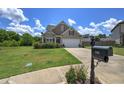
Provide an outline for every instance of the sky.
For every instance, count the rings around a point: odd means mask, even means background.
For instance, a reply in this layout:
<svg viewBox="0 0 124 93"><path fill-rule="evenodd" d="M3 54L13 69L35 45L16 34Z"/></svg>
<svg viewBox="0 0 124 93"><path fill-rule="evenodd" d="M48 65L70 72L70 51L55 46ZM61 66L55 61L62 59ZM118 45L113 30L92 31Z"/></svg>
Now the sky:
<svg viewBox="0 0 124 93"><path fill-rule="evenodd" d="M27 33L28 33L34 36L40 36L40 33L46 31L45 29L47 25L51 24L53 25L57 25L60 21L64 21L69 25L75 28L79 33L83 35L88 34L93 35L104 34L108 35L111 34L111 29L118 23L124 20L124 9L116 8L118 9L114 8L110 9L111 8L20 8L22 9L14 8L0 8L0 28L5 29L9 31L14 31L20 34Z"/></svg>

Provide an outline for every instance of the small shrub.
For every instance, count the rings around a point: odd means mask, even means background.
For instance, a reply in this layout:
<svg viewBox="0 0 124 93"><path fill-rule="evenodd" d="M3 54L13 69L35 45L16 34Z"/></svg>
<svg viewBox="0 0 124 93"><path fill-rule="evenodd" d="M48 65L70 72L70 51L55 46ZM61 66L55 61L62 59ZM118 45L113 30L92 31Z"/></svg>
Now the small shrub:
<svg viewBox="0 0 124 93"><path fill-rule="evenodd" d="M2 43L0 43L0 46L2 46Z"/></svg>
<svg viewBox="0 0 124 93"><path fill-rule="evenodd" d="M72 66L70 69L66 74L66 78L68 83L71 84L75 84L76 82L76 75L75 70Z"/></svg>
<svg viewBox="0 0 124 93"><path fill-rule="evenodd" d="M81 66L76 69L77 81L81 83L85 83L85 82L87 78L87 70L83 67L85 66Z"/></svg>
<svg viewBox="0 0 124 93"><path fill-rule="evenodd" d="M4 42L3 40L2 46L7 47L11 46L10 45L10 42L5 40Z"/></svg>
<svg viewBox="0 0 124 93"><path fill-rule="evenodd" d="M41 44L37 42L36 41L33 45L34 49L40 49L41 48Z"/></svg>
<svg viewBox="0 0 124 93"><path fill-rule="evenodd" d="M13 40L12 39L11 44L10 46L14 47L19 46L19 43L17 41Z"/></svg>
<svg viewBox="0 0 124 93"><path fill-rule="evenodd" d="M19 43L17 41L13 40L11 41L2 41L4 42L0 45L7 47L12 47L19 46Z"/></svg>
<svg viewBox="0 0 124 93"><path fill-rule="evenodd" d="M34 49L38 49L47 48L60 48L62 46L60 44L54 43L43 43L35 42L33 46L34 46Z"/></svg>
<svg viewBox="0 0 124 93"><path fill-rule="evenodd" d="M71 67L68 72L67 72L65 76L68 83L70 84L74 84L78 83L82 84L85 83L86 79L87 81L87 70L83 67L85 66L79 66L76 68Z"/></svg>

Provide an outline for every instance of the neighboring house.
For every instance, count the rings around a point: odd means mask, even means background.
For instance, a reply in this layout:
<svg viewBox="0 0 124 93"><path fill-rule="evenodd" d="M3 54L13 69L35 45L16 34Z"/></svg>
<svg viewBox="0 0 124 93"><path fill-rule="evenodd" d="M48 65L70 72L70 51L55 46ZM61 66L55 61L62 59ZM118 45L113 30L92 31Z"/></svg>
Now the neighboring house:
<svg viewBox="0 0 124 93"><path fill-rule="evenodd" d="M46 31L42 36L42 42L45 43L50 42L59 43L65 46L66 47L79 47L79 46L81 43L81 35L73 28L69 26L63 21L61 21L58 25L54 26L55 25L48 25L46 29Z"/></svg>
<svg viewBox="0 0 124 93"><path fill-rule="evenodd" d="M124 21L123 21L119 23L111 30L112 34L111 37L114 41L115 39L116 44L119 44L124 45Z"/></svg>

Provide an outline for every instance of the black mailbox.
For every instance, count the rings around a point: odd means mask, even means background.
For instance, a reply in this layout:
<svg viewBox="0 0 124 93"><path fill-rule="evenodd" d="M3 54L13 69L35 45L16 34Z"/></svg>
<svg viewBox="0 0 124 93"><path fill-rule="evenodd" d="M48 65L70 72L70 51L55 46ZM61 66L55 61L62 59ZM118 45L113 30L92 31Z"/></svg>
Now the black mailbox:
<svg viewBox="0 0 124 93"><path fill-rule="evenodd" d="M109 56L113 56L113 48L110 46L93 46L93 55L94 59L100 60L101 61L108 62L109 58Z"/></svg>

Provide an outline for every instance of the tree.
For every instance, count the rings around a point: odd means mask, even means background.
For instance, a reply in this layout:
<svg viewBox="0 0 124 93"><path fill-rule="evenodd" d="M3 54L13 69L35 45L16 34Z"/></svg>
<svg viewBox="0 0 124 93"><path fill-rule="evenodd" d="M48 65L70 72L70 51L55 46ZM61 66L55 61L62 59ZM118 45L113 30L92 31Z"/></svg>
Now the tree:
<svg viewBox="0 0 124 93"><path fill-rule="evenodd" d="M7 31L7 32L9 36L9 40L14 40L19 41L20 39L20 35L13 31Z"/></svg>
<svg viewBox="0 0 124 93"><path fill-rule="evenodd" d="M95 41L100 41L100 37L99 36L95 36Z"/></svg>
<svg viewBox="0 0 124 93"><path fill-rule="evenodd" d="M36 36L34 37L33 37L35 42L37 42L41 40L41 37Z"/></svg>
<svg viewBox="0 0 124 93"><path fill-rule="evenodd" d="M9 40L9 36L6 31L7 30L1 29L0 30L0 42L3 42L5 40Z"/></svg>
<svg viewBox="0 0 124 93"><path fill-rule="evenodd" d="M99 34L98 37L101 38L106 38L106 34Z"/></svg>
<svg viewBox="0 0 124 93"><path fill-rule="evenodd" d="M20 42L20 45L25 46L31 46L33 42L33 38L30 34L26 33L24 35L23 33L23 37L22 35Z"/></svg>
<svg viewBox="0 0 124 93"><path fill-rule="evenodd" d="M106 34L100 34L96 36L95 37L95 41L100 41L101 38L107 38Z"/></svg>

